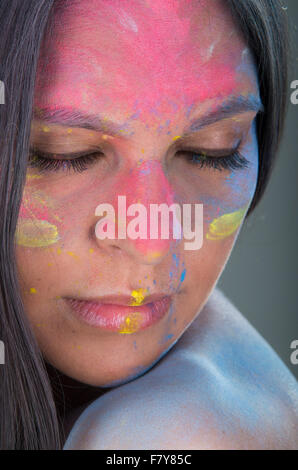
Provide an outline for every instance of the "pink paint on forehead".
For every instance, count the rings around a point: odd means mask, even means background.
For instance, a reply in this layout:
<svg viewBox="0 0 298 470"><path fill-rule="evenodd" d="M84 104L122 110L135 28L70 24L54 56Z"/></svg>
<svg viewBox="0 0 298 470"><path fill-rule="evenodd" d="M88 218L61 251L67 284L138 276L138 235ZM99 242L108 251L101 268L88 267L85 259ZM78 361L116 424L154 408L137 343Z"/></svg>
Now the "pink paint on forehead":
<svg viewBox="0 0 298 470"><path fill-rule="evenodd" d="M190 11L192 7L182 9L178 1L157 0L148 2L137 2L122 1L113 2L91 0L82 2L67 11L60 17L53 51L46 66L41 60L38 76L37 89L43 92L38 95L37 106L44 100L50 100L80 108L97 109L104 106L151 112L155 107L160 112L173 112L173 104L187 106L197 102L232 93L236 86L236 70L240 57L231 40L230 52L224 47L208 61L205 56L207 47L211 47L214 40L219 38L212 36L212 28L208 30L204 24L194 26ZM196 2L195 13L204 7L200 2Z"/></svg>

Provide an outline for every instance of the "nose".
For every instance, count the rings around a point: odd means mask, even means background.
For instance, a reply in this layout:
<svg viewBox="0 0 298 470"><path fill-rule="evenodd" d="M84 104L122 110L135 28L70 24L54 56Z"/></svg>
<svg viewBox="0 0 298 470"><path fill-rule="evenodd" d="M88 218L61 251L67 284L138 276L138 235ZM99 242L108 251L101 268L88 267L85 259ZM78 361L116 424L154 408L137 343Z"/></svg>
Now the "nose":
<svg viewBox="0 0 298 470"><path fill-rule="evenodd" d="M168 254L174 244L178 244L182 237L182 231L179 214L179 206L175 199L175 194L164 172L161 162L154 160L138 162L135 168L131 169L129 173L121 177L117 184L117 189L113 188L113 195L111 199L115 214L114 224L115 228L115 238L98 239L98 234L107 221L106 217L97 223L96 232L97 243L106 249L117 248L123 250L130 256L145 264L157 264Z"/></svg>

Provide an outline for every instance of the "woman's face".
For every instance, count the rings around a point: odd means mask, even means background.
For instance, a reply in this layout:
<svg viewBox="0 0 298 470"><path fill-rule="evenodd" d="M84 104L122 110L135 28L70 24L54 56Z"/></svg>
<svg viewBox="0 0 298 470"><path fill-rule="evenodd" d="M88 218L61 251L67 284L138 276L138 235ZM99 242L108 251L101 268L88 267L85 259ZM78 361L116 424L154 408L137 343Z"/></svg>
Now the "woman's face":
<svg viewBox="0 0 298 470"><path fill-rule="evenodd" d="M254 121L260 105L258 83L252 58L224 3L220 1L142 0L132 1L83 0L55 13L55 25L40 58L37 76L31 142L34 149L28 171L16 235L18 268L26 312L46 360L70 377L93 385L111 386L136 377L155 363L178 339L199 313L225 265L254 194L258 169L258 152ZM169 237L145 238L98 238L95 228L100 218L95 212L98 205L108 203L116 210L116 227L124 223L118 213L118 196L126 196L126 207L139 202L150 214L150 204L203 205L203 242L200 249L185 249L185 239L175 239L171 230ZM160 319L148 325L152 305L142 307L153 295L170 296L167 303L160 300L153 305L168 305ZM103 296L128 296L132 306L116 307L123 299L102 299ZM102 324L105 314L115 320L113 329ZM101 311L100 302L113 304ZM127 216L127 224L137 216Z"/></svg>

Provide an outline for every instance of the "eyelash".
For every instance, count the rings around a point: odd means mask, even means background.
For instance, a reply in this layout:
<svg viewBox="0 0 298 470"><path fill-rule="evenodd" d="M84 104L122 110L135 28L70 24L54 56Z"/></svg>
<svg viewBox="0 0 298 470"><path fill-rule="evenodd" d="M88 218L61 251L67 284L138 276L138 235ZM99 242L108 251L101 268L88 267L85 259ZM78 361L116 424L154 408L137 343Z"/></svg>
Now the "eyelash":
<svg viewBox="0 0 298 470"><path fill-rule="evenodd" d="M47 171L72 170L72 169L76 172L80 173L88 169L87 167L91 165L100 158L103 154L99 151L84 155L79 156L75 158L69 159L54 159L53 156L55 154L49 154L38 151L31 151L29 157L29 164L31 168L36 168L41 171Z"/></svg>
<svg viewBox="0 0 298 470"><path fill-rule="evenodd" d="M53 155L37 151L30 151L29 164L31 168L36 168L40 171L45 172L49 171L70 170L80 173L88 169L87 167L91 165L103 155L101 152L95 152L70 159L56 159L52 158ZM200 168L212 168L219 171L226 170L231 170L231 171L243 169L249 166L248 160L244 157L237 150L230 155L218 157L212 157L191 151L178 153L188 154L188 156L192 158L187 160L190 164Z"/></svg>
<svg viewBox="0 0 298 470"><path fill-rule="evenodd" d="M232 153L232 154L224 156L218 157L212 157L193 152L187 152L191 155L191 160L189 160L189 163L197 167L202 168L212 168L220 171L225 170L229 170L231 171L244 169L249 167L249 163L247 159L237 150Z"/></svg>

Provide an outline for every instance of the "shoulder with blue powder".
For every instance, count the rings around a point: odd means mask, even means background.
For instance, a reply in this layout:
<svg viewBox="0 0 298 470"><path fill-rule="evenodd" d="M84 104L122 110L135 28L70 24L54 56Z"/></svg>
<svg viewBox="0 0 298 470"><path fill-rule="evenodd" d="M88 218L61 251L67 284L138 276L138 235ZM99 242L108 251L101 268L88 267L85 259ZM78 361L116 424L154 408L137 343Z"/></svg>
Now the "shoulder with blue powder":
<svg viewBox="0 0 298 470"><path fill-rule="evenodd" d="M221 292L215 289L205 306L179 340L159 362L145 374L130 382L113 389L89 405L75 423L65 445L65 449L258 449L296 449L298 429L298 387L294 377L270 346Z"/></svg>

